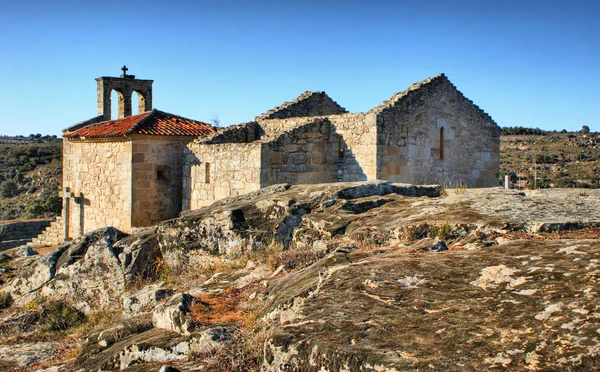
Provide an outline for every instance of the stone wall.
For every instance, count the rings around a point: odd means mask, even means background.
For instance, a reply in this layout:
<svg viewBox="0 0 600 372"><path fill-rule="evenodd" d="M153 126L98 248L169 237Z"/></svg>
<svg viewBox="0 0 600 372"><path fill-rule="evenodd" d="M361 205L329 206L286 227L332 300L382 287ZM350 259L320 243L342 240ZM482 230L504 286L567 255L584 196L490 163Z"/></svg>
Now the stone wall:
<svg viewBox="0 0 600 372"><path fill-rule="evenodd" d="M260 189L261 143L257 141L246 143L204 144L196 141L189 144L184 153L183 180L183 197L182 210L193 209L212 204L216 200L231 196L235 196Z"/></svg>
<svg viewBox="0 0 600 372"><path fill-rule="evenodd" d="M333 133L343 138L341 144L344 156L338 160L343 162L343 166L337 166L339 171L337 181L352 182L357 181L372 180L376 180L376 153L374 149L377 143L377 128L375 122L375 116L362 113L354 113L352 114L337 115L327 116L333 127Z"/></svg>
<svg viewBox="0 0 600 372"><path fill-rule="evenodd" d="M429 184L436 183L451 187L459 183L466 183L471 187L489 187L498 185L499 155L499 142L500 130L490 117L462 95L444 76L440 75L413 86L407 90L396 95L383 105L369 111L370 115L377 115L378 144L377 149L377 178L394 182L405 182L417 184Z"/></svg>
<svg viewBox="0 0 600 372"><path fill-rule="evenodd" d="M132 204L132 227L139 227L150 226L161 221L177 217L181 210L182 196L182 183L183 151L189 139L182 137L140 136L132 136L132 169L133 181Z"/></svg>
<svg viewBox="0 0 600 372"><path fill-rule="evenodd" d="M15 221L7 221L0 223L0 251L16 247L26 243L40 234L50 225L53 219L35 219L37 220Z"/></svg>
<svg viewBox="0 0 600 372"><path fill-rule="evenodd" d="M332 163L338 158L337 152L331 146L338 146L338 142L332 143L331 138L331 125L329 120L321 118L295 128L265 142L262 147L262 155L260 179L261 187L280 183L299 184L321 183L335 181L335 168Z"/></svg>
<svg viewBox="0 0 600 372"><path fill-rule="evenodd" d="M217 132L209 136L196 140L200 143L207 144L232 143L244 143L251 142L259 138L262 134L259 126L257 122L250 122L232 126L218 130Z"/></svg>
<svg viewBox="0 0 600 372"><path fill-rule="evenodd" d="M113 226L123 231L128 231L131 227L132 187L131 183L132 167L132 141L116 140L103 142L95 141L78 141L63 139L63 188L68 188L74 197L69 199L68 207L69 219L64 222L68 224L69 237L73 238L101 227L108 226Z"/></svg>

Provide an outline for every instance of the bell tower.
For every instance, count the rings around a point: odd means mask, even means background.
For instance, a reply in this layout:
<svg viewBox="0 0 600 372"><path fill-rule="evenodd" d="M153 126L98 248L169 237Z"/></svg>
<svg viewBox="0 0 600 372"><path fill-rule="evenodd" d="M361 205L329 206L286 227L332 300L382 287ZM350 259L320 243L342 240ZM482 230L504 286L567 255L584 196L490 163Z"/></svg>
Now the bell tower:
<svg viewBox="0 0 600 372"><path fill-rule="evenodd" d="M138 112L152 111L152 88L153 80L148 80L136 79L134 75L127 74L128 68L124 65L122 69L123 72L120 77L100 77L96 79L97 83L98 116L104 116L104 120L111 120L111 93L114 89L118 94L118 118L124 118L132 115L132 95L134 91L138 93Z"/></svg>

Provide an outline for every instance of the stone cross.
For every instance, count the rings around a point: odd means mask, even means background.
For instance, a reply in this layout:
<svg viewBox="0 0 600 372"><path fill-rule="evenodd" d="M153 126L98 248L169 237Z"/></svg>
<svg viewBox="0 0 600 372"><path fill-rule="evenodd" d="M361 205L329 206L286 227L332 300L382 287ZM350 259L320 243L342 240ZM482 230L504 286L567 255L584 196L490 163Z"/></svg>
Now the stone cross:
<svg viewBox="0 0 600 372"><path fill-rule="evenodd" d="M128 67L127 69L126 65L124 65L121 70L123 71L123 75L124 77L128 74L126 74L128 70Z"/></svg>

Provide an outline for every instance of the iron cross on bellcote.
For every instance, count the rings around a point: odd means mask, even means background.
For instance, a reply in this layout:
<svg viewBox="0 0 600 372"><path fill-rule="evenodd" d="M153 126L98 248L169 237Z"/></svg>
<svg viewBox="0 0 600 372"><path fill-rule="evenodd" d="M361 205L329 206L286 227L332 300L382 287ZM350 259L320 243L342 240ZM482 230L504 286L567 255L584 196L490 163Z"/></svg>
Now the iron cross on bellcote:
<svg viewBox="0 0 600 372"><path fill-rule="evenodd" d="M128 69L125 64L121 69L123 71L123 75L122 73L121 78L126 78L135 79L135 75L128 75L127 72L130 69Z"/></svg>

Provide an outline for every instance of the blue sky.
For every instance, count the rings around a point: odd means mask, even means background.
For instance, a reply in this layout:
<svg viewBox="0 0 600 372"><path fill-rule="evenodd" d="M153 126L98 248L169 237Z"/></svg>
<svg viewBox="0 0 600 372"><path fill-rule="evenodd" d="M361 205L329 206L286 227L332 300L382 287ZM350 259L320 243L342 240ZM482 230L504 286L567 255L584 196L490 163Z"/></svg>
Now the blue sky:
<svg viewBox="0 0 600 372"><path fill-rule="evenodd" d="M411 84L442 72L467 96L494 118L500 126L520 126L576 130L587 124L594 132L600 130L600 1L460 1L348 1L223 0L122 1L0 0L0 134L61 134L61 129L96 115L96 76L118 76L124 63L137 78L154 79L153 99L155 108L206 122L217 112L223 126L243 122L308 90L323 90L349 111L366 111Z"/></svg>

